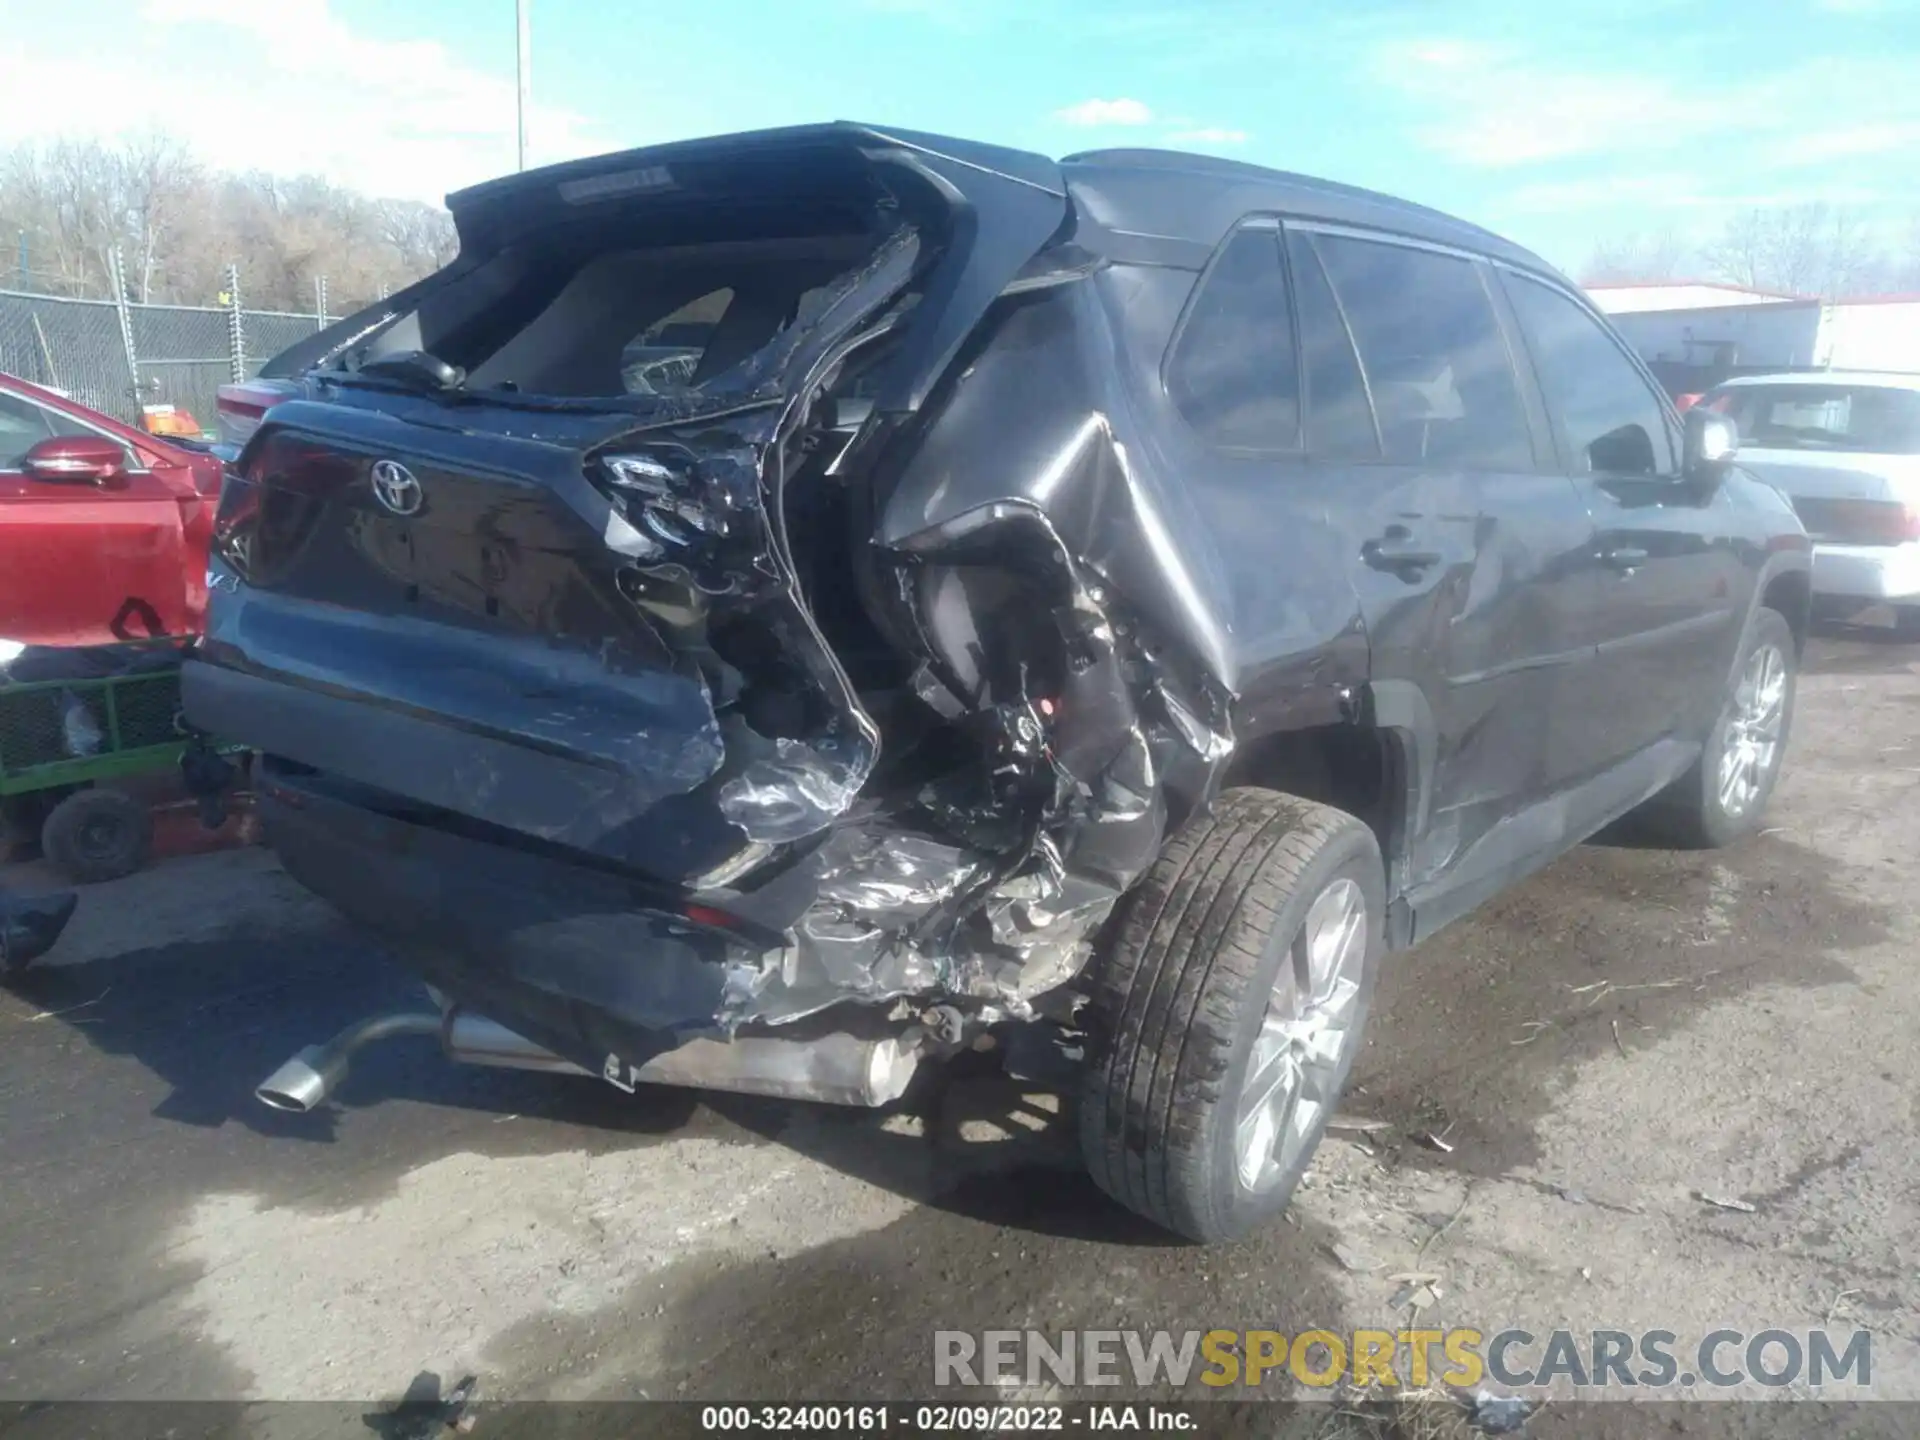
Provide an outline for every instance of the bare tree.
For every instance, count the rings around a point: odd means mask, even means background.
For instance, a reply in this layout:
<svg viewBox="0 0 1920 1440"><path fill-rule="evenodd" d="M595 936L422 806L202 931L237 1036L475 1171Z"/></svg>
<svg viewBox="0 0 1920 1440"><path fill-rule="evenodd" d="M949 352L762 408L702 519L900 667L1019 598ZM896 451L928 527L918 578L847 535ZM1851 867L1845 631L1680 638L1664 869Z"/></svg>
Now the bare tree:
<svg viewBox="0 0 1920 1440"><path fill-rule="evenodd" d="M1676 229L1669 226L1648 234L1632 233L1597 245L1579 275L1583 283L1659 282L1679 280L1687 276L1692 262L1692 249Z"/></svg>
<svg viewBox="0 0 1920 1440"><path fill-rule="evenodd" d="M1816 202L1784 208L1747 210L1729 218L1720 236L1703 251L1710 267L1724 279L1750 288L1829 298L1867 288L1877 283L1889 264L1866 221L1853 211Z"/></svg>
<svg viewBox="0 0 1920 1440"><path fill-rule="evenodd" d="M0 149L0 234L19 239L28 272L15 283L58 294L98 298L109 294L110 256L117 247L124 257L130 298L146 302L216 304L228 264L238 262L248 305L304 312L314 304L315 279L325 276L335 314L409 282L449 261L458 247L449 215L438 207L404 201L374 200L312 176L211 174L176 140L155 131L116 145L80 140Z"/></svg>
<svg viewBox="0 0 1920 1440"><path fill-rule="evenodd" d="M397 201L376 201L377 218L383 238L406 268L423 274L449 263L457 252L458 242L450 216L442 209L413 202Z"/></svg>

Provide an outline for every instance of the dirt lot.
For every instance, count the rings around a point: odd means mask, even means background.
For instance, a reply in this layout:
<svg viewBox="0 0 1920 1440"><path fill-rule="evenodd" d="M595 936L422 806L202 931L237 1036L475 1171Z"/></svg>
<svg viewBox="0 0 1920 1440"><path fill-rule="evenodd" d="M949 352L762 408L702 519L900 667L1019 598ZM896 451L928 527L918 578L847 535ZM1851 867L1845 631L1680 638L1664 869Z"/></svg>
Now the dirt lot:
<svg viewBox="0 0 1920 1440"><path fill-rule="evenodd" d="M1853 630L1811 647L1788 769L1767 834L1721 855L1589 845L1391 967L1347 1111L1386 1128L1329 1139L1288 1222L1241 1246L1211 1251L1175 1246L1104 1201L1080 1175L1062 1101L982 1076L955 1076L885 1117L661 1092L631 1099L596 1083L453 1069L419 1040L373 1052L326 1114L280 1117L251 1102L250 1087L290 1051L409 990L368 945L254 850L190 858L90 892L61 947L0 1000L0 1274L0 1397L358 1398L401 1393L418 1374L479 1375L492 1397L849 1397L926 1393L934 1329L1401 1326L1390 1273L1431 1269L1443 1278L1423 1324L1675 1330L1869 1327L1877 1395L1920 1400L1915 1247L1920 1238L1915 854L1920 853L1920 652ZM1689 1406L1671 1424L1689 1435L1758 1427L1753 1407ZM1704 1204L1701 1192L1751 1204L1751 1212Z"/></svg>

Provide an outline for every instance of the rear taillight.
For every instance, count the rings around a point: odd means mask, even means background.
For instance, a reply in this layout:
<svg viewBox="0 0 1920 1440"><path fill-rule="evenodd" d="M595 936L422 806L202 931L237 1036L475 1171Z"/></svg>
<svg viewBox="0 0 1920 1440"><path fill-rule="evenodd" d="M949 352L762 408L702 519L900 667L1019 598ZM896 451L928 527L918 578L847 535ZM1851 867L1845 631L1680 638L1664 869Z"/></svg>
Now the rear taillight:
<svg viewBox="0 0 1920 1440"><path fill-rule="evenodd" d="M1920 506L1910 503L1905 505L1901 537L1902 541L1909 542L1920 541Z"/></svg>
<svg viewBox="0 0 1920 1440"><path fill-rule="evenodd" d="M280 396L265 396L243 385L224 385L218 388L216 403L221 416L257 422Z"/></svg>
<svg viewBox="0 0 1920 1440"><path fill-rule="evenodd" d="M283 381L258 380L220 385L216 393L217 430L221 439L233 444L244 444L270 410L283 401L294 397L300 389L296 384Z"/></svg>

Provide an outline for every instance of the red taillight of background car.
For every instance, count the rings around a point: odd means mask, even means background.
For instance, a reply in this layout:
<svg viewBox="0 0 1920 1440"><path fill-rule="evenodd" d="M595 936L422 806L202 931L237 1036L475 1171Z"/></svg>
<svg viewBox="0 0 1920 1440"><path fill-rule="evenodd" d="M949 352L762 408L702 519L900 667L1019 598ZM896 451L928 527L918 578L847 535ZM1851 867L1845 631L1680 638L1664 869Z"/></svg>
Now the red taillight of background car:
<svg viewBox="0 0 1920 1440"><path fill-rule="evenodd" d="M257 380L220 385L216 393L217 432L222 440L235 445L243 445L271 408L298 393L298 386L288 381Z"/></svg>

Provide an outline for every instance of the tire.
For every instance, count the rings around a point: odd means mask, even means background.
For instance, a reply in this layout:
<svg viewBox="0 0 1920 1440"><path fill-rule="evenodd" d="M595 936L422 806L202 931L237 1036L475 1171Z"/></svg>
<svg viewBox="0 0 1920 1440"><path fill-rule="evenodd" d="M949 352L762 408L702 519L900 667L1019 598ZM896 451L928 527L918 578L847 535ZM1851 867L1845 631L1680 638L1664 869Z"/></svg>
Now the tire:
<svg viewBox="0 0 1920 1440"><path fill-rule="evenodd" d="M1791 730L1798 664L1791 626L1777 611L1761 609L1747 638L1729 690L1699 760L1679 781L1648 803L1642 814L1651 837L1683 848L1720 848L1757 831L1778 778ZM1723 790L1723 764L1730 747L1741 740L1736 720L1752 684L1757 655L1771 648L1780 664L1777 722L1769 755L1761 764L1757 783L1739 804L1730 804Z"/></svg>
<svg viewBox="0 0 1920 1440"><path fill-rule="evenodd" d="M152 819L146 807L119 791L90 788L66 797L48 816L41 834L43 855L66 877L77 883L96 883L120 878L138 871L148 859L152 836Z"/></svg>
<svg viewBox="0 0 1920 1440"><path fill-rule="evenodd" d="M1900 640L1920 641L1920 606L1902 604L1894 607L1895 634Z"/></svg>
<svg viewBox="0 0 1920 1440"><path fill-rule="evenodd" d="M1283 1210L1317 1146L1357 1052L1385 943L1384 867L1375 837L1363 823L1342 811L1267 790L1225 791L1214 808L1176 836L1122 904L1105 954L1093 969L1087 1014L1088 1056L1080 1114L1081 1145L1095 1184L1128 1208L1188 1239L1210 1243L1240 1237ZM1317 1047L1313 1109L1293 1146L1265 1152L1261 1173L1249 1182L1240 1161L1262 1151L1237 1145L1242 1101L1264 1028L1263 1058L1277 1042L1268 1017L1299 1019L1297 981L1306 972L1305 922L1318 902L1323 919L1336 907L1335 896L1364 926L1343 951L1338 1011L1345 1026Z"/></svg>

